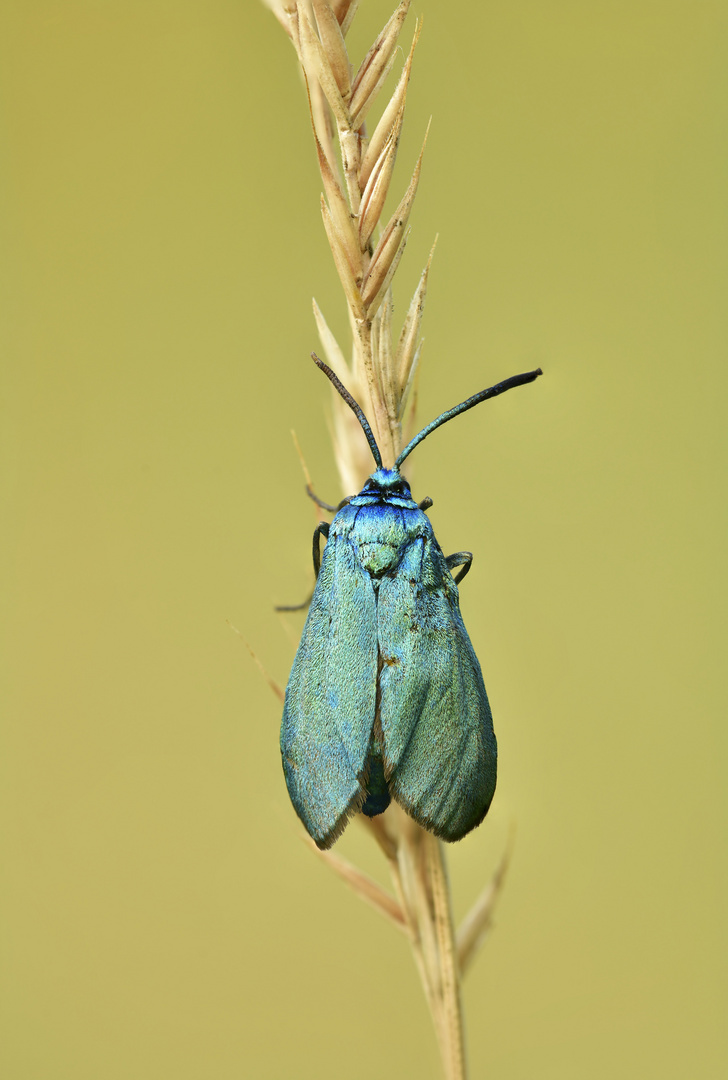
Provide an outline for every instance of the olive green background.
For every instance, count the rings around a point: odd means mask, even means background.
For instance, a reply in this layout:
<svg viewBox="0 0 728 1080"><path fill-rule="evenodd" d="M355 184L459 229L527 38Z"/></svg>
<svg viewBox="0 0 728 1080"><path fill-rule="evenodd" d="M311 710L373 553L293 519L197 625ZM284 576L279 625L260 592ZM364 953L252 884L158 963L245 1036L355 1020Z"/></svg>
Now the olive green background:
<svg viewBox="0 0 728 1080"><path fill-rule="evenodd" d="M245 649L247 639L273 678L284 684L303 619L274 615L273 604L301 600L311 585L310 536L315 520L288 431L295 427L321 495L340 497L327 433L328 389L306 356L318 344L309 303L314 293L342 338L346 322L317 207L320 187L294 53L271 14L252 0L6 0L0 13L2 120L3 691L0 1072L10 1080L439 1077L434 1038L406 941L352 895L304 845L283 784L278 751L279 707ZM462 588L462 611L484 668L502 754L498 795L485 825L447 854L459 917L490 876L515 826L515 854L495 926L465 984L472 1077L512 1080L721 1077L726 1074L726 935L725 494L721 473L726 441L726 4L703 2L516 2L458 5L419 0L410 15L425 15L394 186L403 191L430 114L434 120L396 297L400 319L435 235L440 234L428 292L419 415L421 423L487 384L540 363L545 378L461 418L416 451L410 474L445 550L472 549L475 567ZM360 58L394 4L362 0L350 43ZM336 849L384 879L380 858L355 822Z"/></svg>

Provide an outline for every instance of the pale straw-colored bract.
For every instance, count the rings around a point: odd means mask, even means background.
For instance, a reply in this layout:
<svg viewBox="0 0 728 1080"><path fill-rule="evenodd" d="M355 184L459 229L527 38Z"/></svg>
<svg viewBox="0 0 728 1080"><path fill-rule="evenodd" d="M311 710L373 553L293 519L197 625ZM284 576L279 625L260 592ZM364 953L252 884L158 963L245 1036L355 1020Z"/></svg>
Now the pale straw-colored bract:
<svg viewBox="0 0 728 1080"><path fill-rule="evenodd" d="M346 301L352 336L350 364L314 300L314 314L322 347L329 365L361 405L372 426L385 466L391 467L404 444L402 428L420 357L420 330L432 253L421 275L396 344L392 339L392 282L407 242L408 224L420 177L424 145L400 201L386 221L381 218L393 176L419 27L415 26L412 43L393 91L383 88L397 57L399 40L411 2L402 0L360 64L351 64L345 40L359 0L311 0L299 3L266 0L296 48L308 94L315 147L322 180L321 215ZM506 867L506 858L455 934L442 843L419 826L394 804L381 817L358 817L379 844L391 872L393 895L338 855L311 847L362 897L372 904L409 938L432 1015L447 1080L462 1080L467 1075L459 982L487 931ZM334 447L344 495L359 491L372 469L371 453L354 415L334 392ZM382 111L370 135L365 122L375 104Z"/></svg>

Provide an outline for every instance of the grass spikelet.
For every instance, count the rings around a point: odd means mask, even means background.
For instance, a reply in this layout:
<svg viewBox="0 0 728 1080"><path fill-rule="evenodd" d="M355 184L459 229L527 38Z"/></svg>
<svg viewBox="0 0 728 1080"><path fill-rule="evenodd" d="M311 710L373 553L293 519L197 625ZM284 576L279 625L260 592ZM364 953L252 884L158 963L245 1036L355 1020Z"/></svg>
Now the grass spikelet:
<svg viewBox="0 0 728 1080"><path fill-rule="evenodd" d="M324 226L347 307L352 337L349 361L315 300L313 310L321 345L329 365L361 405L372 426L385 466L391 466L405 443L402 427L408 400L414 397L422 344L421 327L434 245L408 308L395 348L392 335L392 283L404 251L421 173L427 133L403 196L387 222L381 219L393 182L415 51L421 28L417 23L406 59L393 91L389 91L371 137L364 122L378 102L395 59L411 0L402 0L358 66L351 62L345 38L358 7L358 0L266 0L296 48L308 93L315 152L322 180L321 210ZM337 855L311 847L352 889L407 934L433 1020L447 1080L466 1078L460 980L489 926L508 862L505 858L455 937L443 846L393 803L383 816L359 819L378 845L389 867L394 895ZM359 490L371 469L371 455L356 418L332 390L334 448L344 496Z"/></svg>

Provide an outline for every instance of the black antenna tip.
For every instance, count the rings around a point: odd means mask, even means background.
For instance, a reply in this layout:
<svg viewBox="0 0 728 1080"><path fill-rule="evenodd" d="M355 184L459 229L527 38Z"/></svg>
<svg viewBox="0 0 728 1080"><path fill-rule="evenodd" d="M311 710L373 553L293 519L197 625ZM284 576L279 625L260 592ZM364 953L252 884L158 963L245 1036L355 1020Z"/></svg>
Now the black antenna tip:
<svg viewBox="0 0 728 1080"><path fill-rule="evenodd" d="M371 428L361 408L333 371L316 353L312 352L311 357L315 363L326 375L336 390L357 417L368 443L377 467L382 469L382 458Z"/></svg>

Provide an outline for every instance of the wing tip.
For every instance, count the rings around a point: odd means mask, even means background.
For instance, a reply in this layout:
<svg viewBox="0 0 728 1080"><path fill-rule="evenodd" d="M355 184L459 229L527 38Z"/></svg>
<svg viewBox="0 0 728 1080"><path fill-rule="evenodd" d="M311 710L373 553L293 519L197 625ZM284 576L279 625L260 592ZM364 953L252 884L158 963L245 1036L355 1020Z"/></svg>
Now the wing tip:
<svg viewBox="0 0 728 1080"><path fill-rule="evenodd" d="M442 823L438 823L429 815L423 812L414 804L406 799L398 787L394 778L390 785L390 791L394 799L405 812L424 829L433 834L439 839L452 844L462 839L481 824L489 811L495 792L495 782L475 815L471 814L466 817L463 823L459 817L453 824L450 819Z"/></svg>

